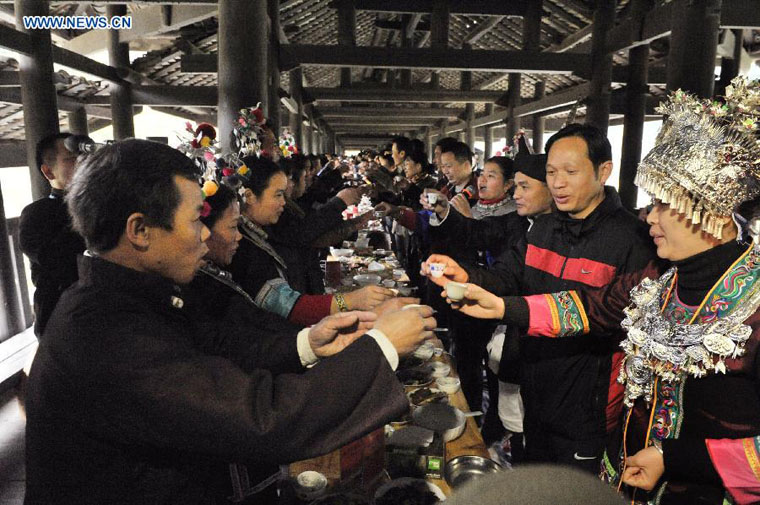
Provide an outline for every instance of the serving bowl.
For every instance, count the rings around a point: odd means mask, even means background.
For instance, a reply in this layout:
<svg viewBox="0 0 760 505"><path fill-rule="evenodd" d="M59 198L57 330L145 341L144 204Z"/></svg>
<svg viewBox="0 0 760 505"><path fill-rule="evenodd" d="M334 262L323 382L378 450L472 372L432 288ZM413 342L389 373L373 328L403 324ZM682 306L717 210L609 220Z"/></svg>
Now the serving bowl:
<svg viewBox="0 0 760 505"><path fill-rule="evenodd" d="M382 280L380 276L375 274L358 274L353 277L354 281L361 286L378 285Z"/></svg>
<svg viewBox="0 0 760 505"><path fill-rule="evenodd" d="M439 377L436 381L438 388L442 391L448 394L453 394L457 392L460 388L461 383L459 378L454 377Z"/></svg>
<svg viewBox="0 0 760 505"><path fill-rule="evenodd" d="M444 470L444 477L446 482L453 488L457 488L465 483L482 477L489 474L496 473L505 469L497 463L490 459L471 455L455 457L446 464Z"/></svg>
<svg viewBox="0 0 760 505"><path fill-rule="evenodd" d="M349 248L330 248L331 255L335 256L336 257L349 257L353 255L354 254L354 250Z"/></svg>

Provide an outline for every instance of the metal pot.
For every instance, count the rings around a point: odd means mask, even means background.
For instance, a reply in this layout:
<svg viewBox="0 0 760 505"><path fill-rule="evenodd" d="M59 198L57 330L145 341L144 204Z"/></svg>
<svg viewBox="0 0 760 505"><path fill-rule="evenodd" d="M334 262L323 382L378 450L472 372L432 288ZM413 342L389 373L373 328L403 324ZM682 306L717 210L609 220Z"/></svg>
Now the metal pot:
<svg viewBox="0 0 760 505"><path fill-rule="evenodd" d="M414 424L434 431L441 434L444 443L455 439L462 435L464 431L466 423L466 415L459 409L450 405L442 404L427 404L416 408L412 415Z"/></svg>
<svg viewBox="0 0 760 505"><path fill-rule="evenodd" d="M467 482L477 479L489 474L498 472L504 470L501 466L492 460L478 456L468 455L454 458L447 463L444 470L444 477L446 481L452 488L456 488Z"/></svg>

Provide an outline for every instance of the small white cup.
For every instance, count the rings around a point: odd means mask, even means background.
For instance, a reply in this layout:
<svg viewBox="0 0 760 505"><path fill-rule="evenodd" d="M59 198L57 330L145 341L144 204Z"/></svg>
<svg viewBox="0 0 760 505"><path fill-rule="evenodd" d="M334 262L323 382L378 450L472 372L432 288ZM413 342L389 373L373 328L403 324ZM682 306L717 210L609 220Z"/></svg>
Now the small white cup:
<svg viewBox="0 0 760 505"><path fill-rule="evenodd" d="M467 288L467 284L451 281L446 284L445 289L447 293L448 298L454 301L461 301L464 297L465 292Z"/></svg>
<svg viewBox="0 0 760 505"><path fill-rule="evenodd" d="M428 203L431 205L435 205L437 203L438 199L438 194L436 193L426 193Z"/></svg>
<svg viewBox="0 0 760 505"><path fill-rule="evenodd" d="M443 276L446 265L443 263L430 263L429 265L429 269L432 276L436 278L439 278Z"/></svg>

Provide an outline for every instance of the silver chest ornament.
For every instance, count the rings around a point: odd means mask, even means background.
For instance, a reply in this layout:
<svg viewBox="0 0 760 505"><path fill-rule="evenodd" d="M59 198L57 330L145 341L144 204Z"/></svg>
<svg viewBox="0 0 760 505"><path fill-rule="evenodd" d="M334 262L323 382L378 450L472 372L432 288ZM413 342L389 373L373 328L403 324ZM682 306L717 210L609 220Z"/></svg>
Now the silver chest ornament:
<svg viewBox="0 0 760 505"><path fill-rule="evenodd" d="M625 385L624 403L630 408L637 399L643 397L648 404L652 401L655 376L665 381L680 381L687 375L701 377L712 371L726 374L725 359L743 356L745 343L751 337L752 329L743 322L755 312L760 304L760 289L753 288L736 305L730 313L711 323L701 324L679 324L666 320L661 313L661 293L669 287L675 271L674 267L657 280L645 279L631 291L632 304L624 310L626 316L621 325L628 335L620 344L626 354L617 381Z"/></svg>

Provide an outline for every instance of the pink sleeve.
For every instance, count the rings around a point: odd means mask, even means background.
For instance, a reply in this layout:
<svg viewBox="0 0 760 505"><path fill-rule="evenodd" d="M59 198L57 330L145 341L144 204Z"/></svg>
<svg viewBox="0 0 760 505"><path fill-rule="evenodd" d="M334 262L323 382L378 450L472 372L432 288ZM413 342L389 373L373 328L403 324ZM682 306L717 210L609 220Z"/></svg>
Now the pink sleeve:
<svg viewBox="0 0 760 505"><path fill-rule="evenodd" d="M528 335L554 338L586 334L589 330L589 323L582 302L575 291L563 291L557 293L534 295L524 297L528 305L530 314L529 319Z"/></svg>
<svg viewBox="0 0 760 505"><path fill-rule="evenodd" d="M713 465L720 476L726 489L738 505L752 504L760 502L760 436L751 438L737 439L707 439L706 443Z"/></svg>

